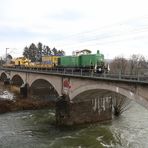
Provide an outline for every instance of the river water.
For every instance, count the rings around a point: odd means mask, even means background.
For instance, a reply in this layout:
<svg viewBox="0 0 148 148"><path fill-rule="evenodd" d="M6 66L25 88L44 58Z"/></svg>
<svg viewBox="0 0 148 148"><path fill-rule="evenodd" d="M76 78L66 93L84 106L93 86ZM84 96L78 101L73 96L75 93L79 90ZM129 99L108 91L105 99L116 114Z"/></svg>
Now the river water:
<svg viewBox="0 0 148 148"><path fill-rule="evenodd" d="M56 122L54 117L56 111L48 109L36 110L32 110L15 112L0 114L0 148L111 148L148 148L148 110L137 104L131 101L130 109L123 113L119 118L115 118L111 121L107 123L101 124L92 124L80 126L66 127L56 127L54 123ZM0 85L0 98L9 99L17 98L18 94L8 87L3 87L5 86Z"/></svg>

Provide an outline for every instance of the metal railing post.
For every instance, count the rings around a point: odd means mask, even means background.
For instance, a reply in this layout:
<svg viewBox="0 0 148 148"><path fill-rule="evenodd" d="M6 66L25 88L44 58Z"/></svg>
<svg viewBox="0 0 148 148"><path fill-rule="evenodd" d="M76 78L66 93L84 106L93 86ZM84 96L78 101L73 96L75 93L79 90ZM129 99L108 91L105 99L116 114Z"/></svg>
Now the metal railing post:
<svg viewBox="0 0 148 148"><path fill-rule="evenodd" d="M72 69L72 76L73 74L73 67Z"/></svg>
<svg viewBox="0 0 148 148"><path fill-rule="evenodd" d="M82 68L81 70L81 77L82 75Z"/></svg>
<svg viewBox="0 0 148 148"><path fill-rule="evenodd" d="M119 73L119 79L121 79L121 70Z"/></svg>
<svg viewBox="0 0 148 148"><path fill-rule="evenodd" d="M139 71L138 73L137 78L138 82L140 80L139 75Z"/></svg>
<svg viewBox="0 0 148 148"><path fill-rule="evenodd" d="M64 75L65 73L65 67L64 69Z"/></svg>
<svg viewBox="0 0 148 148"><path fill-rule="evenodd" d="M94 73L92 69L91 71L91 77L95 76L94 75Z"/></svg>
<svg viewBox="0 0 148 148"><path fill-rule="evenodd" d="M107 76L105 75L107 74L103 73L104 78Z"/></svg>

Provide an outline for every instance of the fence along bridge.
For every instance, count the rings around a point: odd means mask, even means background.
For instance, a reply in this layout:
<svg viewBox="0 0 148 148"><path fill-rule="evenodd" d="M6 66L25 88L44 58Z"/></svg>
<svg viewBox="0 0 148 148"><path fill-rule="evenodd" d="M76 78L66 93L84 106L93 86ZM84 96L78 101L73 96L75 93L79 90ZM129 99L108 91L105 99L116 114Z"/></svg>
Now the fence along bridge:
<svg viewBox="0 0 148 148"><path fill-rule="evenodd" d="M81 70L76 72L72 69L66 70L57 69L51 70L44 70L44 71L36 69L28 69L8 68L0 68L0 75L2 80L9 78L13 84L16 84L20 86L23 84L27 83L30 89L35 85L39 85L44 83L41 82L47 82L55 91L57 95L57 96L61 96L64 92L68 92L69 96L70 102L86 102L86 100L91 100L91 104L87 104L92 107L93 110L98 110L99 102L95 99L97 98L101 98L105 96L106 96L106 102L109 101L108 96L112 94L119 94L128 98L135 101L140 104L144 107L148 109L148 77L147 77L140 75L125 75L105 74L101 74L101 75L90 72L88 72Z"/></svg>

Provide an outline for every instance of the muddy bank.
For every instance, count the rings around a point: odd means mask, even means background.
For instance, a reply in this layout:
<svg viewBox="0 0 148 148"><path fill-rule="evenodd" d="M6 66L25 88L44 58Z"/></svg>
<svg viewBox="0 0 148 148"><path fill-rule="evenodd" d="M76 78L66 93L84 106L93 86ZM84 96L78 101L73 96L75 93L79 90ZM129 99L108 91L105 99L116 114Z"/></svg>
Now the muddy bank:
<svg viewBox="0 0 148 148"><path fill-rule="evenodd" d="M54 108L55 106L55 101L42 100L34 99L22 99L6 100L1 100L0 98L0 113L13 112L13 111L28 110L32 110L46 108Z"/></svg>

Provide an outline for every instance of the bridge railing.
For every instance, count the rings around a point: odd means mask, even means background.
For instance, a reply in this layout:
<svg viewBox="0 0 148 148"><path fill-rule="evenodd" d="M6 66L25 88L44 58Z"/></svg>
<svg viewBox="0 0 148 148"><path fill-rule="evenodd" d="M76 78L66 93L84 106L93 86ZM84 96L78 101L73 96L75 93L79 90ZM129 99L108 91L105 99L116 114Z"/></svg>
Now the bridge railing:
<svg viewBox="0 0 148 148"><path fill-rule="evenodd" d="M148 81L148 76L144 75L124 75L120 73L113 74L109 73L97 73L95 72L91 69L78 69L68 68L70 69L58 68L51 69L43 68L45 69L37 68L30 68L20 67L8 68L0 67L1 70L19 71L25 72L29 72L49 74L51 74L65 75L74 76L84 77L93 78L106 79L115 80L125 80L130 81L143 82Z"/></svg>

